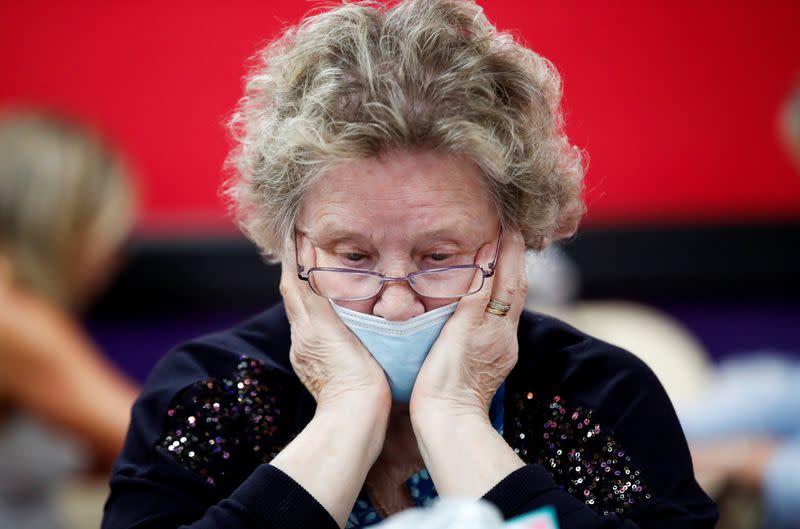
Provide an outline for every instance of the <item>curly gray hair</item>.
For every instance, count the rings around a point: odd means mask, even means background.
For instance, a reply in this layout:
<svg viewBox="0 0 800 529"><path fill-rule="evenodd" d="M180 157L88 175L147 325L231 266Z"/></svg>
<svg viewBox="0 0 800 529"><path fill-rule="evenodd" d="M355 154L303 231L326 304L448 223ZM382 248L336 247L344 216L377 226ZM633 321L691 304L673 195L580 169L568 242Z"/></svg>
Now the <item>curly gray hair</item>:
<svg viewBox="0 0 800 529"><path fill-rule="evenodd" d="M516 42L511 35L497 31L474 2L453 0L409 0L385 5L368 2L347 3L309 16L259 53L246 80L246 89L228 125L237 143L226 161L236 172L225 188L242 230L258 245L267 258L280 258L287 238L292 235L303 195L312 183L338 162L378 156L390 149L425 149L467 156L486 177L503 223L520 227L528 247L539 248L572 234L585 210L581 196L584 169L580 150L570 145L562 127L560 77L551 62Z"/></svg>

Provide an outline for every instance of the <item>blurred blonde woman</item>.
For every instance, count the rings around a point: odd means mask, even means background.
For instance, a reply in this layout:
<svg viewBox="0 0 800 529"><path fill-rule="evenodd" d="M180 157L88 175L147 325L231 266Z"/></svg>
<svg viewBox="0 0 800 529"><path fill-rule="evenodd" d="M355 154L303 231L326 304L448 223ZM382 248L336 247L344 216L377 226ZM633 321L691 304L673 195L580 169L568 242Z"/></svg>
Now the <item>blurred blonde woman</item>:
<svg viewBox="0 0 800 529"><path fill-rule="evenodd" d="M106 283L115 267L121 245L130 232L133 216L132 192L121 160L89 131L60 117L40 112L16 110L0 113L0 456L0 527L45 529L59 526L51 505L54 487L65 477L79 470L107 471L122 445L137 387L108 362L77 323L75 316Z"/></svg>

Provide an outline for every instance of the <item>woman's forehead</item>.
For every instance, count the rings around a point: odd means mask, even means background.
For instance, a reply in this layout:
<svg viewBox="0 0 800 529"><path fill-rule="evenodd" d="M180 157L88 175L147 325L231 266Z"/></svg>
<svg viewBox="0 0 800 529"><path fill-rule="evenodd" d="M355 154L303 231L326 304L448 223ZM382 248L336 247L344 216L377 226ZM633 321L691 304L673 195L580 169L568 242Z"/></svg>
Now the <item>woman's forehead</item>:
<svg viewBox="0 0 800 529"><path fill-rule="evenodd" d="M470 218L451 216L445 216L432 223L416 222L412 219L405 219L400 222L367 222L363 219L355 218L350 222L330 217L319 222L301 226L301 231L306 232L316 243L327 244L339 242L396 243L409 243L442 242L467 243L483 237L483 233L494 231L497 222L492 218L481 224Z"/></svg>
<svg viewBox="0 0 800 529"><path fill-rule="evenodd" d="M326 230L340 231L350 229L360 232L385 225L403 227L407 229L433 231L462 230L475 223L492 222L497 215L486 184L471 162L461 158L430 153L398 153L391 156L343 163L319 178L304 196L300 214L300 223L307 225L325 225Z"/></svg>

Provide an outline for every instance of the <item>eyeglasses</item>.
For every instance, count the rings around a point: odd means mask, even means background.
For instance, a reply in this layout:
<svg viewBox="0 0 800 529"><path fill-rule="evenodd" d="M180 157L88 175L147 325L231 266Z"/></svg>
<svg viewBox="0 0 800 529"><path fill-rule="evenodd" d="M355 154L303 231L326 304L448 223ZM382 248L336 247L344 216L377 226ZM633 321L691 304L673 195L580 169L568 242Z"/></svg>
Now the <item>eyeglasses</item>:
<svg viewBox="0 0 800 529"><path fill-rule="evenodd" d="M374 271L327 267L313 267L307 270L300 264L296 256L298 278L308 282L313 292L323 297L336 301L357 301L369 299L379 295L387 283L398 282L407 282L410 288L422 297L439 299L450 298L459 298L476 293L483 287L485 279L494 275L502 232L501 226L493 260L487 264L486 270L479 264L467 264L415 271L403 277L390 277ZM475 278L480 278L480 282L476 282Z"/></svg>

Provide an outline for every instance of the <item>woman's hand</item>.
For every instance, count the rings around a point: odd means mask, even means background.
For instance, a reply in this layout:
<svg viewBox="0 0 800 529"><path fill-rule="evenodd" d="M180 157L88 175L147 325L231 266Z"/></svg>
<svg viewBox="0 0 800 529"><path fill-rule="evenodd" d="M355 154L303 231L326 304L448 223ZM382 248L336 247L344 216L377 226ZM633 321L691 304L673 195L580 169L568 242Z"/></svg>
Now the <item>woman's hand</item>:
<svg viewBox="0 0 800 529"><path fill-rule="evenodd" d="M780 440L774 437L753 435L691 443L690 447L695 474L700 484L720 487L729 485L733 485L750 490L758 490L762 488L764 476L768 465L780 445Z"/></svg>
<svg viewBox="0 0 800 529"><path fill-rule="evenodd" d="M298 278L292 247L282 263L282 275L280 287L291 328L291 342L290 359L296 374L317 401L317 408L314 417L298 436L269 463L288 475L310 493L343 528L369 471L383 447L391 402L390 388L382 369L354 335L345 327L326 299L316 295ZM300 261L307 267L315 263L313 246L301 236Z"/></svg>
<svg viewBox="0 0 800 529"><path fill-rule="evenodd" d="M517 361L518 353L517 328L527 289L524 259L525 245L519 232L506 232L503 237L495 275L487 280L479 292L461 299L456 310L432 348L418 376L411 396L410 411L413 428L423 460L440 494L479 497L504 478L524 464L490 423L488 413L490 401ZM490 299L509 304L511 308L506 316L498 316L484 311ZM492 245L485 245L478 254L479 263L491 259Z"/></svg>
<svg viewBox="0 0 800 529"><path fill-rule="evenodd" d="M287 253L291 256L283 260L280 287L291 329L291 342L290 359L296 374L320 405L350 397L361 398L367 397L383 407L387 414L392 401L388 382L382 369L354 334L350 332L333 310L328 300L315 294L297 275L293 247ZM306 237L299 236L299 259L307 268L315 265L315 255L313 245Z"/></svg>
<svg viewBox="0 0 800 529"><path fill-rule="evenodd" d="M410 404L412 416L418 411L425 413L431 406L487 415L490 401L517 361L518 350L517 329L527 290L524 255L525 251L524 240L519 232L508 231L503 235L495 276L487 278L482 289L476 293L461 299L455 312L443 329L425 361L415 383ZM512 307L506 316L498 316L484 311L490 299L507 303ZM478 255L478 262L490 261L496 245L490 243L483 246Z"/></svg>
<svg viewBox="0 0 800 529"><path fill-rule="evenodd" d="M95 469L104 473L108 471L122 446L128 426L130 410L138 392L136 385L115 368L68 313L37 295L13 285L0 285L0 396L0 400L4 400L75 437L91 449Z"/></svg>

